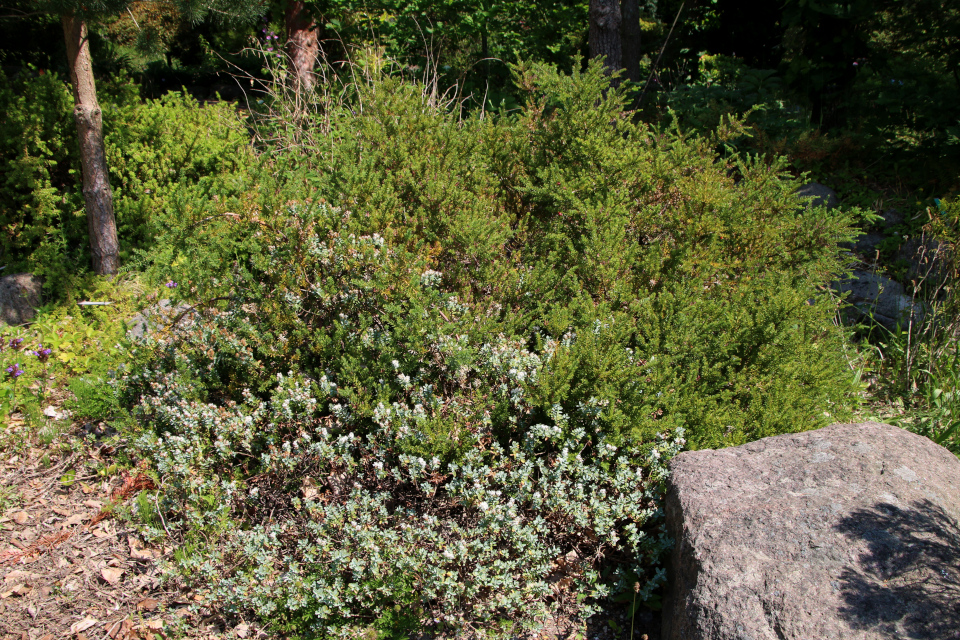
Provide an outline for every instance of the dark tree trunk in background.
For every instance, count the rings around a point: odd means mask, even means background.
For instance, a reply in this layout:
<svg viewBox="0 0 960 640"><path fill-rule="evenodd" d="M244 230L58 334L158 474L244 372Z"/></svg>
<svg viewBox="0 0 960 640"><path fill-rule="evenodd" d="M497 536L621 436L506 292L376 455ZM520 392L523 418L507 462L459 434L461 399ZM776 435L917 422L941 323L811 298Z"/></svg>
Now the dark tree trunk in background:
<svg viewBox="0 0 960 640"><path fill-rule="evenodd" d="M621 41L620 34L621 16L619 0L590 0L589 9L589 37L590 58L605 56L605 65L609 71L617 71L622 68L621 59Z"/></svg>
<svg viewBox="0 0 960 640"><path fill-rule="evenodd" d="M65 39L70 77L73 86L75 103L74 113L79 139L84 200L85 204L94 271L99 275L115 275L119 266L119 250L113 203L113 197L105 155L102 127L102 114L97 100L86 26L84 21L71 14L61 16Z"/></svg>
<svg viewBox="0 0 960 640"><path fill-rule="evenodd" d="M291 74L290 78L291 86L296 92L312 90L315 85L314 69L319 51L319 42L317 26L312 16L305 8L305 3L301 0L291 0L286 4L285 17L285 24L287 35L287 50L291 63Z"/></svg>
<svg viewBox="0 0 960 640"><path fill-rule="evenodd" d="M621 28L621 37L622 65L625 71L625 77L638 84L641 80L639 67L641 55L641 36L639 0L621 0L620 6L622 19Z"/></svg>

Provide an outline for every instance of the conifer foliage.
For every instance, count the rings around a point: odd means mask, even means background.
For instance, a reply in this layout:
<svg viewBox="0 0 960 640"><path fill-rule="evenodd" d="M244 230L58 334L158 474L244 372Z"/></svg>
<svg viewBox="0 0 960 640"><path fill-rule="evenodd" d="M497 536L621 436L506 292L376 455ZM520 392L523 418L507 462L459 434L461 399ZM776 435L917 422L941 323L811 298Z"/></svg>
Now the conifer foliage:
<svg viewBox="0 0 960 640"><path fill-rule="evenodd" d="M837 243L850 234L843 212L803 209L776 166L715 158L712 141L682 138L635 123L599 62L569 77L536 63L515 69L527 103L516 115L463 115L451 104L438 104L431 89L389 75L354 79L349 99L334 91L297 143L261 156L259 168L177 197L153 260L192 308L173 329L145 344L125 383L125 397L144 427L135 442L161 478L163 523L180 538L177 561L185 578L207 585L210 606L255 614L278 634L346 638L372 628L389 637L407 637L416 630L510 635L562 612L590 615L599 598L637 588L652 605L663 580L659 501L666 460L682 447L725 446L776 433L814 428L845 414L852 380L839 348L834 302L819 289L841 265Z"/></svg>

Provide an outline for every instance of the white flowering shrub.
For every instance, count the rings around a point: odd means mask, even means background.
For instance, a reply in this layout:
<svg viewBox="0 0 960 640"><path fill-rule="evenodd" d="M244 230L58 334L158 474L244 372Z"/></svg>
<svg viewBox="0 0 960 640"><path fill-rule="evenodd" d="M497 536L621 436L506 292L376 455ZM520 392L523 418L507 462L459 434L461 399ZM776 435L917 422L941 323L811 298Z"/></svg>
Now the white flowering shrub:
<svg viewBox="0 0 960 640"><path fill-rule="evenodd" d="M849 235L846 213L802 208L777 165L714 158L708 141L672 138L637 123L624 109L623 94L610 89L600 64L566 77L540 64L516 70L529 104L513 117L462 117L426 102L420 87L389 78L356 87L358 109L334 104L305 154L299 144L266 156L248 184L230 183L212 197L177 200L169 234L160 239L177 298L195 307L174 328L147 341L126 380L125 401L137 411L142 429L132 442L157 470L163 532L178 538L177 566L217 610L256 615L278 635L339 638L373 628L387 638L445 629L452 635L492 635L535 626L559 610L586 617L606 594L654 600L662 575L658 503L666 461L689 439L691 448L726 446L769 435L812 428L844 414L854 382L842 352L833 299L819 292L842 264L837 243Z"/></svg>
<svg viewBox="0 0 960 640"><path fill-rule="evenodd" d="M179 570L207 588L207 602L227 611L253 612L279 632L316 637L351 637L361 630L389 622L391 629L473 630L479 634L509 626L513 631L535 627L562 609L589 617L600 597L638 587L640 602L649 598L665 579L658 560L669 541L656 528L666 461L683 446L682 432L663 436L640 449L619 448L607 438L575 425L558 404L550 409L546 423L524 424L535 402L527 392L551 357L549 349L538 355L506 337L478 346L474 362L454 370L463 388L445 395L420 376L398 375L396 400L378 404L369 420L362 421L328 376L316 381L299 374L279 374L265 399L244 388L236 401L208 402L193 371L211 370L207 353L220 344L237 346L234 361L254 361L231 331L238 314L212 313L156 342L159 369L146 369L128 378L129 389L140 389L139 415L152 426L134 442L162 476L165 522L190 538L201 533L216 540L195 554L180 554ZM452 431L458 422L472 445L456 456L442 446L429 458L424 445L431 423L442 424L446 413ZM471 344L462 336L438 338L434 347L448 363ZM503 403L514 437L504 441L491 414ZM598 407L585 405L575 410L580 423L595 420ZM482 387L488 400L475 394Z"/></svg>

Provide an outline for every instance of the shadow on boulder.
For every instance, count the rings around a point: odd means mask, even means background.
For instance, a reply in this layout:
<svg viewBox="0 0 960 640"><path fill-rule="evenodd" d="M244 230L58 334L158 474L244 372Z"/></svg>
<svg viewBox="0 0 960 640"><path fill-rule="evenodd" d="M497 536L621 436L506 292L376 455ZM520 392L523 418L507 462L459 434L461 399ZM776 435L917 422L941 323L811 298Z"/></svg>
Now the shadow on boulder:
<svg viewBox="0 0 960 640"><path fill-rule="evenodd" d="M834 586L839 589L844 603L839 612L855 631L874 631L885 636L924 639L960 638L960 525L932 501L913 501L908 508L881 501L871 508L856 510L841 520L834 528L863 548L856 570L849 566L843 569Z"/></svg>
<svg viewBox="0 0 960 640"><path fill-rule="evenodd" d="M849 294L847 298L848 304L846 318L848 322L858 322L864 319L871 319L891 331L895 331L898 326L906 326L911 323L920 325L925 315L923 306L907 294L902 284L881 275L861 270L855 270L850 277L832 283L833 289L841 294Z"/></svg>

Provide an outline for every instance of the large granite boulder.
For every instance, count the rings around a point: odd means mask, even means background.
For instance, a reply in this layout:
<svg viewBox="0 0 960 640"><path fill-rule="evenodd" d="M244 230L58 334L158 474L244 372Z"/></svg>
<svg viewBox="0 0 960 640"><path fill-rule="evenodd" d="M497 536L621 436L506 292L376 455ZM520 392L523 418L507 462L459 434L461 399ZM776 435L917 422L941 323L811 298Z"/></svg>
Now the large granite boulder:
<svg viewBox="0 0 960 640"><path fill-rule="evenodd" d="M861 640L885 638L960 639L960 459L930 440L882 423L832 425L819 430L772 437L735 448L680 453L672 462L665 508L667 527L676 542L670 562L671 578L663 614L663 640Z"/></svg>
<svg viewBox="0 0 960 640"><path fill-rule="evenodd" d="M37 308L41 306L41 282L38 277L30 273L22 273L8 275L0 278L0 323L11 325L20 325L28 322L34 318Z"/></svg>

